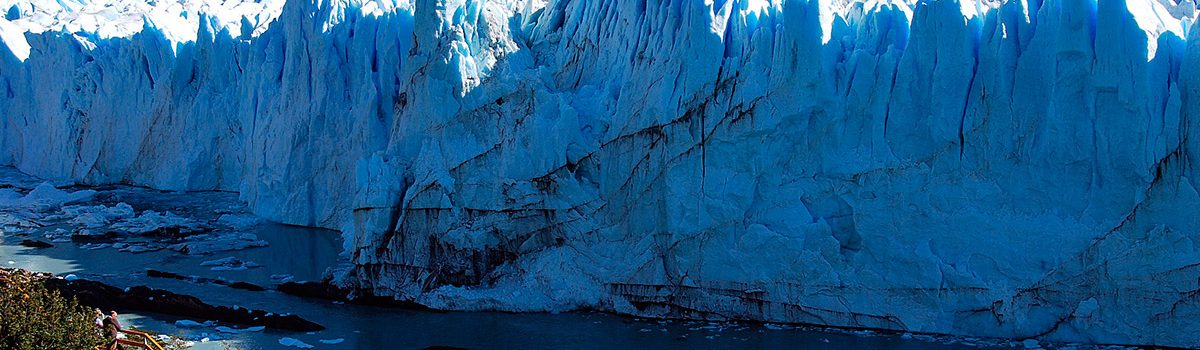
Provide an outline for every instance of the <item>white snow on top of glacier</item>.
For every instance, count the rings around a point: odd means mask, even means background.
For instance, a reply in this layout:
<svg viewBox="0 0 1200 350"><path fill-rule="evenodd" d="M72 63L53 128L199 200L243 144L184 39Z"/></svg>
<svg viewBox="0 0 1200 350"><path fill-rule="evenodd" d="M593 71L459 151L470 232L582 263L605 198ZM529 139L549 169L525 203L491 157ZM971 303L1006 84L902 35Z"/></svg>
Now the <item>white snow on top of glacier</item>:
<svg viewBox="0 0 1200 350"><path fill-rule="evenodd" d="M159 0L0 0L0 9L5 11L5 19L0 20L0 33L11 48L20 34L9 32L15 29L25 32L38 33L48 31L60 31L70 33L86 33L97 38L127 37L137 33L148 27L156 28L168 39L174 42L194 41L203 16L213 27L228 29L232 35L240 35L243 27L243 19L255 33L265 30L267 24L279 15L285 0ZM28 51L15 54L22 59L28 55ZM22 43L15 43L19 46L28 46Z"/></svg>
<svg viewBox="0 0 1200 350"><path fill-rule="evenodd" d="M1186 39L1187 32L1195 21L1195 10L1196 6L1193 0L1181 0L1178 5L1170 4L1171 0L1126 0L1127 7L1137 23L1147 35L1147 60L1152 60L1157 50L1158 38L1163 34L1169 32L1180 38ZM1172 6L1171 10L1166 6Z"/></svg>
<svg viewBox="0 0 1200 350"><path fill-rule="evenodd" d="M850 12L859 10L867 12L875 11L887 6L894 6L903 12L911 23L912 16L912 8L919 0L815 0L820 2L820 11L819 16L822 27L822 43L828 43L831 38L832 26L837 17L846 18ZM790 0L704 0L706 5L711 9L714 16L710 29L713 33L723 37L728 16L736 13L742 17L759 17L779 14L782 10L783 3ZM974 3L974 0L961 0L965 3Z"/></svg>
<svg viewBox="0 0 1200 350"><path fill-rule="evenodd" d="M247 29L252 36L264 32L270 23L280 15L286 0L0 0L0 10L5 14L0 20L0 37L14 54L23 61L29 55L29 46L21 33L27 32L36 33L51 31L85 34L77 37L83 42L92 37L100 39L131 36L149 27L160 31L165 38L173 42L186 42L195 40L202 20L216 31L224 29L237 38ZM412 10L411 0L335 0L330 2L335 15L331 22L335 22L346 9L356 8L364 14L379 15L399 9Z"/></svg>
<svg viewBox="0 0 1200 350"><path fill-rule="evenodd" d="M258 35L281 14L285 0L0 0L0 9L5 15L0 20L0 39L21 60L28 58L30 47L22 34L55 31L78 34L77 38L86 45L89 38L128 37L149 27L159 31L171 42L186 42L195 40L202 19L216 31L223 29L236 37L243 34ZM1127 6L1137 23L1147 34L1148 60L1154 57L1159 36L1168 32L1183 39L1196 17L1195 0L1182 0L1177 4L1172 0L1126 0ZM838 16L845 17L853 11L875 11L886 6L893 6L906 14L910 22L915 8L930 0L813 0L820 2L823 41L829 42L833 22ZM723 17L734 11L742 15L764 16L779 13L784 2L801 0L702 0L714 10L714 31L723 32ZM414 6L412 0L330 0L333 10L329 25L339 22L348 9L357 9L366 15L380 15L399 10L411 12ZM998 5L1000 1L974 0L960 0L959 5L965 19L976 18ZM504 0L504 6L515 12L531 13L546 6L549 0ZM446 8L460 8L466 0L448 0L459 5ZM1019 0L1028 9L1027 0Z"/></svg>
<svg viewBox="0 0 1200 350"><path fill-rule="evenodd" d="M1195 21L1196 13L1194 0L1183 0L1176 4L1170 0L1126 0L1126 6L1140 27L1147 35L1148 60L1153 59L1157 46L1158 38L1164 33L1170 32L1181 38L1186 38L1186 32ZM893 7L905 14L911 24L914 10L929 0L814 0L820 2L820 16L823 43L827 43L831 39L832 25L837 17L848 18L854 11L873 12L886 7ZM727 10L731 7L743 16L755 15L760 16L781 12L782 3L790 0L704 0L713 11L714 15L720 17L731 12L721 11L723 6ZM983 15L1000 5L1002 1L970 0L958 0L960 11L966 21ZM722 35L724 31L724 18L717 18L713 23L713 32ZM1021 2L1022 8L1031 8L1027 0L1013 0ZM1026 20L1030 19L1027 13Z"/></svg>
<svg viewBox="0 0 1200 350"><path fill-rule="evenodd" d="M770 0L744 0L740 2L742 7L741 10L745 12L760 12L765 11L769 8L778 7L779 5L778 0L774 1Z"/></svg>
<svg viewBox="0 0 1200 350"><path fill-rule="evenodd" d="M26 30L9 21L0 18L0 39L8 48L15 55L22 60L27 59L30 48L23 35Z"/></svg>

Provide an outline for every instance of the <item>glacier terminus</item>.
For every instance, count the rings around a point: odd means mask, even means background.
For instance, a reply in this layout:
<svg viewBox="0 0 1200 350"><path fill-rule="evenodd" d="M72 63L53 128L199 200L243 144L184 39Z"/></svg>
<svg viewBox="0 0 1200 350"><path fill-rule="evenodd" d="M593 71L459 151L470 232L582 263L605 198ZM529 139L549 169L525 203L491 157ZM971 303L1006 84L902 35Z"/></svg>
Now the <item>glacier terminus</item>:
<svg viewBox="0 0 1200 350"><path fill-rule="evenodd" d="M41 178L92 185L125 184L165 190L235 192L254 214L278 223L339 229L348 261L328 273L331 284L444 310L550 312L590 309L640 317L756 321L1049 341L1187 347L1200 346L1200 196L1193 178L1200 175L1200 37L1194 0L154 0L0 0L0 163Z"/></svg>

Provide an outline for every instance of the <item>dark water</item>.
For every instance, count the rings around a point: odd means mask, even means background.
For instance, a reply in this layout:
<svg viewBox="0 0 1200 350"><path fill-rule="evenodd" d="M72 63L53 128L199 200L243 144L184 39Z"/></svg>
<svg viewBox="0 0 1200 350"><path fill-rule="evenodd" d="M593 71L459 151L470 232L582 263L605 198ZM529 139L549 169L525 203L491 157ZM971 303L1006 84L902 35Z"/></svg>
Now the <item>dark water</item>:
<svg viewBox="0 0 1200 350"><path fill-rule="evenodd" d="M338 264L342 241L338 232L265 223L252 230L270 246L203 256L189 256L167 250L135 254L108 248L91 250L74 243L57 243L54 248L34 249L16 245L25 237L9 233L0 238L0 265L99 280L120 287L146 285L198 297L213 305L234 305L280 313L292 313L326 326L327 330L311 334L268 330L235 334L219 334L214 328L176 329L174 316L126 313L124 323L168 334L180 334L196 340L208 333L226 341L197 343L196 349L221 349L231 343L242 349L280 349L279 338L293 337L321 349L419 349L435 345L475 349L607 349L614 348L681 349L936 349L978 348L978 344L998 344L974 339L915 337L890 334L862 333L748 324L642 320L600 313L526 314L479 312L429 312L339 304L323 300L299 298L272 291L252 292L215 285L147 277L144 270L149 269L270 286L278 282L271 275L290 274L297 280L319 280L327 269ZM192 194L169 193L125 188L107 189L98 201L107 204L124 201L139 209L168 210L205 221L223 210L237 209L236 195L226 193ZM214 271L199 264L204 261L231 256L263 265L243 271ZM320 340L343 339L336 345L321 344Z"/></svg>

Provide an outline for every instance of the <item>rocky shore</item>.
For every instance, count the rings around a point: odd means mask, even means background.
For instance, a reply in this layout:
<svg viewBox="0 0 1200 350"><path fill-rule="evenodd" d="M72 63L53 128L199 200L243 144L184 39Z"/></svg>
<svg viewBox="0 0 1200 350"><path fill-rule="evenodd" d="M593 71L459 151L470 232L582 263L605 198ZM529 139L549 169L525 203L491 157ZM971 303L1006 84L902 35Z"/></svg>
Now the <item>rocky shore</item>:
<svg viewBox="0 0 1200 350"><path fill-rule="evenodd" d="M249 309L236 306L232 307L211 305L196 297L143 286L138 286L122 289L101 282L78 279L69 279L42 272L32 272L20 269L0 268L0 284L5 283L9 276L21 276L41 282L47 289L54 290L69 298L75 298L81 305L120 312L135 311L149 312L250 326L261 326L274 329L304 332L323 331L325 327L295 315Z"/></svg>

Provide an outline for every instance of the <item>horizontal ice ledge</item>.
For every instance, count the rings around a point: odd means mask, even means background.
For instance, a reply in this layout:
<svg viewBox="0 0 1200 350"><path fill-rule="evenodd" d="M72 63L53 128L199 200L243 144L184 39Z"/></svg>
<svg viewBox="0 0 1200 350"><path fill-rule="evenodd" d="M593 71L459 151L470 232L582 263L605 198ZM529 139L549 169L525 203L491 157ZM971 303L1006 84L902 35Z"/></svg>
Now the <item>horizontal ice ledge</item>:
<svg viewBox="0 0 1200 350"><path fill-rule="evenodd" d="M1067 0L1009 2L964 17L974 7L946 1L885 5L852 2L850 7L796 1L780 4L721 1L563 1L539 2L420 1L408 10L368 15L304 1L289 2L255 35L236 35L212 25L196 25L195 41L179 41L161 30L139 31L127 38L47 32L26 34L28 57L0 54L0 162L43 177L93 183L130 183L165 189L238 191L256 213L281 222L343 229L352 264L334 273L341 285L448 309L536 311L592 308L645 316L760 320L959 334L1105 343L1189 346L1200 344L1199 196L1195 188L1200 124L1200 39L1187 29L1195 8L1147 2Z"/></svg>

